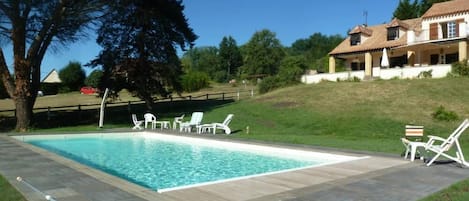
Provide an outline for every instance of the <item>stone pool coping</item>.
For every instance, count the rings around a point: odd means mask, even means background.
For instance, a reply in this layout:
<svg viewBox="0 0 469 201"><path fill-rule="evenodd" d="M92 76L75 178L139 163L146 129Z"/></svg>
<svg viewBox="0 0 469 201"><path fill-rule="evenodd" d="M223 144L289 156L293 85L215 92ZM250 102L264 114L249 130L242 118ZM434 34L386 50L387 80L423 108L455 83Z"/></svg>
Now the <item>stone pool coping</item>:
<svg viewBox="0 0 469 201"><path fill-rule="evenodd" d="M366 154L371 157L352 161L295 171L240 180L160 193L145 188L108 174L19 141L6 136L0 136L0 173L6 177L29 200L41 200L40 196L15 180L16 176L21 176L42 191L51 194L59 200L99 200L103 201L114 200L244 200L300 199L323 194L323 200L327 200L327 195L333 200L349 192L356 196L373 197L372 184L369 190L360 188L360 184L372 181L381 177L390 179L397 178L389 175L408 175L400 181L382 182L382 185L392 185L397 193L402 182L410 184L402 192L425 184L426 190L419 193L411 192L407 197L400 193L396 194L391 200L401 200L396 196L401 196L407 200L436 191L458 180L469 177L466 169L444 165L429 167L423 167L423 163L419 162L411 163L401 158ZM433 173L440 170L448 173L448 184L438 183L433 187L421 181L424 177L419 177L412 181L405 178L412 178L411 172L419 169L423 169L413 174L427 171ZM356 156L364 156L360 153L349 153L327 149L320 149L303 146L294 146L254 142L248 141L247 143L260 144L279 147ZM206 135L202 136L185 134L185 136L200 138L209 138L217 140L228 140ZM237 142L245 142L241 140L233 140ZM16 160L21 157L25 160ZM431 177L440 177L436 174ZM413 181L416 185L410 185ZM177 133L169 134L182 135Z"/></svg>

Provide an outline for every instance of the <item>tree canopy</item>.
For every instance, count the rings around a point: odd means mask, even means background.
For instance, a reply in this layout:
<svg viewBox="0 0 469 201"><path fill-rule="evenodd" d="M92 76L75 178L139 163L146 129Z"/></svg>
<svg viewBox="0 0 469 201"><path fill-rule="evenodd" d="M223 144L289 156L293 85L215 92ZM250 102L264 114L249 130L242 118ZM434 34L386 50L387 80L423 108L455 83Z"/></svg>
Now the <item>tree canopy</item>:
<svg viewBox="0 0 469 201"><path fill-rule="evenodd" d="M412 4L410 1L411 0L400 0L398 6L394 12L393 13L394 18L396 18L402 20L416 18L419 16L419 4L417 0L414 0Z"/></svg>
<svg viewBox="0 0 469 201"><path fill-rule="evenodd" d="M103 71L101 70L93 70L87 78L86 76L85 82L84 80L85 85L95 87L95 88L100 86L100 83L103 75Z"/></svg>
<svg viewBox="0 0 469 201"><path fill-rule="evenodd" d="M3 52L3 46L0 50L0 77L8 93L15 103L17 120L16 129L19 131L26 131L31 124L32 120L32 109L35 103L40 83L40 69L43 58L46 52L50 46L59 46L68 44L76 41L86 34L86 29L90 22L98 16L102 1L97 0L16 0L0 1L0 40L5 44L11 44L13 48L13 67L14 73L10 72L5 60Z"/></svg>
<svg viewBox="0 0 469 201"><path fill-rule="evenodd" d="M140 0L133 1L119 0L111 1L105 16L100 23L97 42L103 49L98 56L91 64L103 66L105 80L104 85L116 91L125 88L146 102L147 108L151 110L154 95L165 97L172 91L181 92L180 77L182 70L176 50L177 45L183 49L188 46L192 46L197 37L189 26L183 12L184 8L180 0L156 0L152 1Z"/></svg>
<svg viewBox="0 0 469 201"><path fill-rule="evenodd" d="M245 60L243 68L245 75L275 75L278 71L281 60L285 57L286 54L283 47L280 42L276 37L275 33L269 30L265 29L254 33L254 34L249 41L245 46Z"/></svg>
<svg viewBox="0 0 469 201"><path fill-rule="evenodd" d="M211 79L217 79L215 78L215 74L220 68L220 60L218 56L218 52L219 52L218 48L214 46L206 46L204 47L196 47L189 50L185 53L183 57L188 57L189 61L187 68L187 72L194 71L205 72L210 75Z"/></svg>
<svg viewBox="0 0 469 201"><path fill-rule="evenodd" d="M223 37L223 38L219 46L219 50L220 66L221 67L220 71L222 71L225 76L226 77L223 77L226 82L230 79L235 76L238 71L239 67L243 66L243 58L235 40L235 39L230 36L227 37Z"/></svg>
<svg viewBox="0 0 469 201"><path fill-rule="evenodd" d="M86 78L86 74L81 65L79 62L68 62L70 63L59 71L59 76L62 82L63 87L62 91L66 92L73 91L78 91L80 87L82 87Z"/></svg>
<svg viewBox="0 0 469 201"><path fill-rule="evenodd" d="M344 40L344 37L337 35L333 35L327 36L320 33L315 33L309 37L305 39L299 39L294 42L288 50L289 54L293 56L297 56L301 55L305 57L305 61L309 66L310 69L315 69L319 71L323 71L328 67L323 64L323 58L333 49Z"/></svg>
<svg viewBox="0 0 469 201"><path fill-rule="evenodd" d="M416 18L420 17L435 3L444 2L449 0L414 0L411 4L410 0L400 0L398 5L394 12L393 13L393 17L402 20Z"/></svg>

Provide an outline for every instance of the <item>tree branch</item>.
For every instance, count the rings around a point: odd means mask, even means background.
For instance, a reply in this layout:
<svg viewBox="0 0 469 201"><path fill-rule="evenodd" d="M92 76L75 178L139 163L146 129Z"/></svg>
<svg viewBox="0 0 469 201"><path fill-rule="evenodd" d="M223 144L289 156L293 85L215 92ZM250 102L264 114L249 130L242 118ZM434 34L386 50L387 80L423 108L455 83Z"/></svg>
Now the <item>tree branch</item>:
<svg viewBox="0 0 469 201"><path fill-rule="evenodd" d="M38 55L40 47L44 47L44 41L47 35L55 35L54 31L57 31L58 22L60 22L62 16L61 14L63 10L64 6L64 1L61 1L60 5L58 5L55 9L53 17L46 22L42 27L40 31L34 39L28 51L27 60L34 60L36 56L41 58L44 56ZM47 48L49 44L46 45L45 48Z"/></svg>
<svg viewBox="0 0 469 201"><path fill-rule="evenodd" d="M0 10L1 10L10 18L12 18L10 10L12 9L7 6L2 2L0 2Z"/></svg>
<svg viewBox="0 0 469 201"><path fill-rule="evenodd" d="M2 48L0 48L0 79L2 80L5 87L7 91L11 98L15 98L15 86L14 81L10 73L6 64Z"/></svg>

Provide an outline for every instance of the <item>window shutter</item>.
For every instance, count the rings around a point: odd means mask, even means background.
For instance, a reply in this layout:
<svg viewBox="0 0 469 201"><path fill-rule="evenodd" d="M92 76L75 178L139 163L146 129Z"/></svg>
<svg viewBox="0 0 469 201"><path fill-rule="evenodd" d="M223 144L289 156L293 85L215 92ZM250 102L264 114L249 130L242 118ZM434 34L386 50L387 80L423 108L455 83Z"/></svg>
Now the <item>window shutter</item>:
<svg viewBox="0 0 469 201"><path fill-rule="evenodd" d="M430 25L430 40L434 40L438 39L438 25L437 23L433 23L431 24Z"/></svg>
<svg viewBox="0 0 469 201"><path fill-rule="evenodd" d="M464 19L460 19L456 20L456 28L455 26L456 32L456 37L459 37L460 36L459 31L459 24L464 22Z"/></svg>

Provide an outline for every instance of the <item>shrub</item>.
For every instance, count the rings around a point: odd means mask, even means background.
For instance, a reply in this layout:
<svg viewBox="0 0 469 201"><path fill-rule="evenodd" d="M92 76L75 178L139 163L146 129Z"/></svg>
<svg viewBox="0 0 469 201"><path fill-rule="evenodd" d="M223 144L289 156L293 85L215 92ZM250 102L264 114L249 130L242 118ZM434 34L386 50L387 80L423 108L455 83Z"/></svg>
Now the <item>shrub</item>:
<svg viewBox="0 0 469 201"><path fill-rule="evenodd" d="M194 72L190 72L189 73L182 76L182 86L183 90L187 92L191 92L196 91L209 86L209 77L206 73L198 72Z"/></svg>
<svg viewBox="0 0 469 201"><path fill-rule="evenodd" d="M85 71L82 68L80 63L78 62L69 62L69 64L59 71L59 76L62 82L63 86L59 91L61 92L78 91L83 84L86 77Z"/></svg>
<svg viewBox="0 0 469 201"><path fill-rule="evenodd" d="M355 76L351 77L350 77L346 80L344 81L353 82L361 82L361 79Z"/></svg>
<svg viewBox="0 0 469 201"><path fill-rule="evenodd" d="M0 83L0 99L10 98L10 97L7 91L6 92L6 88L5 88L3 83L1 81Z"/></svg>
<svg viewBox="0 0 469 201"><path fill-rule="evenodd" d="M263 94L278 88L282 86L283 86L283 84L278 76L269 76L271 77L267 77L260 82L259 87L259 93Z"/></svg>
<svg viewBox="0 0 469 201"><path fill-rule="evenodd" d="M453 73L463 76L469 76L469 66L468 61L466 58L464 61L452 63L452 69Z"/></svg>
<svg viewBox="0 0 469 201"><path fill-rule="evenodd" d="M290 84L299 83L301 77L304 73L307 67L305 58L302 56L291 56L283 59L280 64L278 76L281 80L283 82L287 85Z"/></svg>
<svg viewBox="0 0 469 201"><path fill-rule="evenodd" d="M432 70L427 70L429 71L423 71L418 74L418 78L432 78Z"/></svg>
<svg viewBox="0 0 469 201"><path fill-rule="evenodd" d="M46 95L56 95L58 93L60 85L60 83L41 83L40 90L42 90L45 96Z"/></svg>
<svg viewBox="0 0 469 201"><path fill-rule="evenodd" d="M86 86L98 87L100 82L103 75L103 71L99 70L95 70L90 73L90 74L85 80L84 82Z"/></svg>
<svg viewBox="0 0 469 201"><path fill-rule="evenodd" d="M436 110L433 114L432 112L432 117L437 120L444 121L453 121L458 119L458 115L453 111L447 111L444 107L440 105Z"/></svg>

